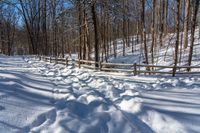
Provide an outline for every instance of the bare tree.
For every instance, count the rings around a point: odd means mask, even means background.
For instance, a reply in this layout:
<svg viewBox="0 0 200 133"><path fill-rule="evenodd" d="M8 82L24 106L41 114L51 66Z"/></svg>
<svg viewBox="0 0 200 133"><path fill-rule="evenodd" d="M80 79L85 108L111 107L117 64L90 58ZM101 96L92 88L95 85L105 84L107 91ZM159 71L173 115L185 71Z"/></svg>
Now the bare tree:
<svg viewBox="0 0 200 133"><path fill-rule="evenodd" d="M195 33L195 29L197 21L197 15L199 7L199 3L200 1L198 0L192 0L192 6L191 4L192 8L192 20L191 24L192 22L191 31L191 36L190 45L190 49L188 59L188 65L190 66L192 61L193 51L195 36L194 37ZM189 71L190 71L190 68L186 69Z"/></svg>
<svg viewBox="0 0 200 133"><path fill-rule="evenodd" d="M173 76L175 76L177 63L178 61L178 56L179 42L179 32L180 18L180 0L176 0L176 36L175 51L174 66L173 72Z"/></svg>
<svg viewBox="0 0 200 133"><path fill-rule="evenodd" d="M153 0L153 4L152 2L153 6L152 17L152 39L151 52L151 60L153 65L154 61L154 52L155 40L156 42L155 37L155 27L156 29L155 24L155 13L156 5L157 1L155 0Z"/></svg>
<svg viewBox="0 0 200 133"><path fill-rule="evenodd" d="M93 22L95 37L95 47L94 45L95 53L95 63L96 61L95 67L98 67L98 64L97 64L99 61L99 36L98 29L98 25L97 21L98 23L96 12L96 1L93 1L91 5L92 18Z"/></svg>
<svg viewBox="0 0 200 133"><path fill-rule="evenodd" d="M190 17L189 19L190 15L190 0L186 0L185 16L184 27L184 42L183 40L184 44L184 45L185 50L188 46L188 35L189 23Z"/></svg>
<svg viewBox="0 0 200 133"><path fill-rule="evenodd" d="M142 31L142 34L144 47L145 59L145 63L148 64L149 64L148 59L148 49L147 51L148 47L147 49L146 35L145 19L145 0L141 0L141 25L142 29L141 27Z"/></svg>

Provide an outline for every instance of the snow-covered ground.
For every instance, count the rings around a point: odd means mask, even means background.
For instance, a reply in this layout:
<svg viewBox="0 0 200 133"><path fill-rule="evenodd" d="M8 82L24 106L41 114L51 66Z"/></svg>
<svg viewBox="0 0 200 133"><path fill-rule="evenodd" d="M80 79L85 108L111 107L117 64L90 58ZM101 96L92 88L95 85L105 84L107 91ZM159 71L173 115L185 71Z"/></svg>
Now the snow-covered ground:
<svg viewBox="0 0 200 133"><path fill-rule="evenodd" d="M107 73L76 68L72 66L57 65L43 62L33 58L22 58L21 56L9 57L1 55L0 58L0 132L5 133L10 133L14 132L25 133L30 132L35 133L39 132L46 133L154 133L196 133L200 132L200 76L184 76L172 78L173 77L145 76L135 76L119 73Z"/></svg>
<svg viewBox="0 0 200 133"><path fill-rule="evenodd" d="M131 39L130 46L125 46L125 56L123 56L123 43L122 38L117 39L115 40L116 44L116 57L114 57L114 49L112 44L110 47L109 54L107 61L111 63L133 64L135 63L140 64L144 64L145 59L144 54L144 44L140 43L140 40L136 45L134 41L133 48L133 52L132 49L132 40L136 40L136 36L130 36L130 41ZM154 63L152 63L151 54L151 47L152 43L151 34L147 35L148 58L149 64L150 64L158 66L174 66L174 63L176 35L175 33L169 33L163 37L163 44L161 48L159 40L157 37L157 47L154 48ZM189 30L188 42L188 46L185 50L183 47L183 32L180 32L179 36L180 36L179 44L178 59L178 66L188 66L188 59L190 48L190 32ZM199 28L196 28L195 32L195 36L193 52L191 66L200 66L200 54L198 50L200 49L200 43ZM169 68L154 67L154 71L169 72L173 71L171 70L173 69ZM78 59L78 53L76 53L69 55L68 53L64 56L69 57L69 59ZM114 68L130 69L134 69L133 67L129 66L130 67L124 66L117 66ZM182 69L177 69L178 72L185 72L188 70L185 68L180 68ZM100 60L104 62L105 62L104 55L100 54ZM194 68L190 70L192 71L190 72L199 72L200 70L195 68ZM90 55L92 59L93 61L94 59L94 52L91 52ZM137 68L141 70L146 70L146 68L144 67ZM100 53L104 51L102 48Z"/></svg>
<svg viewBox="0 0 200 133"><path fill-rule="evenodd" d="M176 39L176 34L174 33L170 33L163 37L163 45L164 46L160 47L159 39L157 39L158 46L154 48L154 65L163 65L170 66L174 64L175 43ZM143 64L144 60L144 51L143 49L144 45L140 43L133 46L133 52L132 49L132 44L130 44L130 47L126 47L125 50L125 56L123 56L123 46L122 39L117 39L117 47L116 51L117 55L117 59L113 57L115 56L109 56L108 62L119 63L126 63L131 64L135 63L139 64ZM180 37L179 51L178 58L178 65L181 66L187 65L189 52L190 48L190 34L189 32L188 41L188 46L185 50L183 47L183 38L181 41L183 34L181 31L179 35ZM193 53L192 65L200 65L200 55L199 51L200 47L199 28L197 28L195 32L195 37ZM152 64L151 59L151 54L150 50L152 44L151 35L149 35L147 41L148 53L149 63ZM112 46L111 55L113 55L114 54ZM133 36L133 40L136 39L136 36Z"/></svg>

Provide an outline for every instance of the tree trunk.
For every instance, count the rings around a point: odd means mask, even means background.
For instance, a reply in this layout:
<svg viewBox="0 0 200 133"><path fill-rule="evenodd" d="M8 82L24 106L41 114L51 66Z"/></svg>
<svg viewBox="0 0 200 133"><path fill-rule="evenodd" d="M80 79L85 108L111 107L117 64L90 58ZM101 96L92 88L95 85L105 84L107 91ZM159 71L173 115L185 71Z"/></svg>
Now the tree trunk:
<svg viewBox="0 0 200 133"><path fill-rule="evenodd" d="M174 66L173 72L173 76L175 76L177 63L178 61L178 55L179 41L179 32L180 18L180 0L176 0L176 38L175 51Z"/></svg>
<svg viewBox="0 0 200 133"><path fill-rule="evenodd" d="M153 65L154 63L154 52L155 38L155 12L156 4L156 0L153 0L153 5L152 18L152 39L151 52L151 59Z"/></svg>
<svg viewBox="0 0 200 133"><path fill-rule="evenodd" d="M188 61L188 65L191 66L192 57L193 53L193 49L195 37L194 34L195 36L195 32L196 20L199 7L199 0L192 0L192 20L191 33L190 48ZM187 71L189 71L192 69L188 68Z"/></svg>
<svg viewBox="0 0 200 133"><path fill-rule="evenodd" d="M95 39L95 47L94 45L95 51L95 63L96 61L95 67L98 67L99 57L99 39L98 30L98 26L97 21L98 23L96 13L96 2L97 1L93 2L91 7L92 11L91 10L92 14L93 23L94 29L94 31L95 35L94 33Z"/></svg>
<svg viewBox="0 0 200 133"><path fill-rule="evenodd" d="M144 47L145 61L146 64L149 64L148 59L148 52L146 38L146 34L145 19L145 0L142 0L142 7L141 11L142 9L141 14L141 20L143 35L143 39Z"/></svg>
<svg viewBox="0 0 200 133"><path fill-rule="evenodd" d="M190 0L186 0L185 16L184 27L184 42L183 40L184 44L184 48L185 50L188 46L188 31L189 27L187 26L189 26L189 22L190 18L189 19L190 13Z"/></svg>

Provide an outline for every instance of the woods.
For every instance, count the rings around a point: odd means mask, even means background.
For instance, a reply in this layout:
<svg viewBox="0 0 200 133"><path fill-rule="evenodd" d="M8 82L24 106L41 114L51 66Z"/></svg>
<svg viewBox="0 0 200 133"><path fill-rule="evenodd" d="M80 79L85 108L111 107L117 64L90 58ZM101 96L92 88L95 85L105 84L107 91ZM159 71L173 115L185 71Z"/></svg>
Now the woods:
<svg viewBox="0 0 200 133"><path fill-rule="evenodd" d="M0 47L1 53L9 55L20 54L26 54L43 55L57 57L65 57L66 55L77 54L79 59L89 60L93 60L97 62L102 61L108 62L108 59L113 56L115 58L119 55L118 50L119 43L122 43L122 55L124 56L128 55L126 49L128 48L132 49L133 54L137 54L137 48L140 48L139 59L145 64L155 64L159 55L159 50L163 49L167 51L171 46L174 50L173 58L175 67L180 61L181 63L182 56L187 56L188 60L183 64L191 66L193 54L195 38L195 32L198 28L200 23L198 18L199 12L199 0L178 0L174 1L164 0L108 0L93 0L89 1L85 0L79 0L75 1L69 0L18 0L14 1L10 0L1 0L0 3L0 28ZM169 38L170 35L176 36L175 41Z"/></svg>
<svg viewBox="0 0 200 133"><path fill-rule="evenodd" d="M200 6L200 0L0 0L0 133L122 133L200 133Z"/></svg>

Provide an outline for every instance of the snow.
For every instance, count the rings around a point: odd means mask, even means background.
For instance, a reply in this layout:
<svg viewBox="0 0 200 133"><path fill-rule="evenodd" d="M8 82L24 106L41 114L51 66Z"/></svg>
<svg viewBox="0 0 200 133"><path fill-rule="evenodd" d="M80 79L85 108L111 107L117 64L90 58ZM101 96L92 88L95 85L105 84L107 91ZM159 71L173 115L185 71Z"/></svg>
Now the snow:
<svg viewBox="0 0 200 133"><path fill-rule="evenodd" d="M28 132L55 133L133 133L196 133L200 132L200 75L178 75L177 77L153 75L149 76L135 76L125 73L108 73L76 68L72 65L68 66L48 63L32 58L19 56L9 57L4 55L0 55L0 132L7 133L13 133L17 132L24 133ZM126 56L122 56L122 45L119 38L117 49L118 58L109 57L109 62L124 63L143 63L143 56L141 53L140 44L135 47L135 51L133 54L131 48L126 48ZM168 34L164 40L164 44L171 44L166 52L166 46L155 50L156 65L173 65L173 44L175 40L173 34ZM199 65L199 40L196 38L192 65ZM186 65L188 49L183 52L182 60L178 65ZM72 54L71 59L76 59L78 54ZM170 71L167 69L162 69L162 71ZM168 42L171 37L172 41Z"/></svg>
<svg viewBox="0 0 200 133"><path fill-rule="evenodd" d="M122 109L120 110L122 110L133 113L136 113L140 111L141 107L141 99L135 99L137 98L133 99L127 100L122 100L122 102L117 105Z"/></svg>
<svg viewBox="0 0 200 133"><path fill-rule="evenodd" d="M190 76L179 76L175 77L167 76L134 76L129 74L117 73L108 73L76 68L72 65L67 67L63 65L48 63L29 57L16 56L11 57L0 55L0 132L7 133L14 133L18 132L23 133L29 132L34 133L38 132L45 133L133 133L198 133L200 130L200 78L198 75Z"/></svg>
<svg viewBox="0 0 200 133"><path fill-rule="evenodd" d="M151 34L147 36L147 40L148 56L149 64L165 66L173 66L174 64L175 43L176 39L176 33L168 33L167 35L163 37L163 45L162 47L158 46L154 48L154 63L152 63L151 59L151 55L150 48L151 50L152 41ZM145 58L143 49L144 45L140 43L136 44L133 45L133 52L132 49L132 44L130 44L131 46L125 48L125 56L123 56L123 46L122 39L118 39L117 42L117 47L116 51L117 55L116 59L114 56L113 45L111 48L111 52L109 52L108 62L115 63L133 64L135 63L140 64L144 64ZM178 66L188 66L188 55L190 48L190 41L188 41L188 46L185 50L183 47L183 41L181 41L182 36L183 32L180 32L180 41L178 59ZM200 66L200 55L198 51L200 48L199 28L196 28L195 35L194 45L192 62L191 66ZM158 68L160 67L153 69L156 71L168 72L172 71L171 69L167 68ZM127 67L121 66L116 68L130 69L133 69L133 67ZM182 72L186 71L186 69L180 69L176 71ZM194 68L190 71L198 71L200 70ZM130 36L130 38L136 38L136 36ZM143 70L146 69L142 67L139 69ZM187 39L190 40L190 34ZM180 54L181 52L181 57L180 58Z"/></svg>
<svg viewBox="0 0 200 133"><path fill-rule="evenodd" d="M135 76L129 73L117 73L94 71L83 68L79 69L72 65L68 66L44 62L29 56L10 56L0 55L0 133L93 133L184 133L200 133L200 77L199 73L195 75L176 75L176 77L171 77L171 75L141 75ZM113 45L109 51L108 62L134 64L143 64L144 61L143 44L134 44L133 53L131 47L126 47L125 51L125 56L123 56L122 43L122 38L115 40L117 43L117 59L113 55ZM153 65L162 65L173 66L174 49L176 34L170 33L163 37L163 47L157 46L154 50L154 55L155 59ZM198 27L195 33L195 38L193 54L192 66L200 66L200 55L198 50L200 49L200 39L198 35L199 29ZM187 66L189 48L182 50L182 59L178 62L178 66ZM65 54L65 57L73 60L78 59L78 54L74 53L70 54ZM151 35L148 35L147 42L148 50L150 50L151 42ZM173 69L163 68L159 68L155 71L170 71ZM148 53L150 63L151 65L151 54L150 51ZM91 52L91 58L94 58L94 52ZM192 71L200 71L199 69L192 69ZM179 71L186 71L186 69L176 70ZM121 68L131 69L123 66ZM181 39L182 33L179 34ZM102 52L102 48L98 51ZM181 45L178 47L181 49Z"/></svg>

